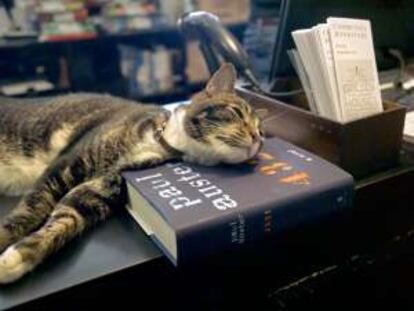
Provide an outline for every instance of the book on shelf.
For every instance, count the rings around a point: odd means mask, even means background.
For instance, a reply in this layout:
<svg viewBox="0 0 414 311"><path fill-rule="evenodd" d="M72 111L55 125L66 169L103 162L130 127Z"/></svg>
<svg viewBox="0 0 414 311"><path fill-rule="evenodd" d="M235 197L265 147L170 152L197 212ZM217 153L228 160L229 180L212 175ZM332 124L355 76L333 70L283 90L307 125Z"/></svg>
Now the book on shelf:
<svg viewBox="0 0 414 311"><path fill-rule="evenodd" d="M210 74L206 62L200 49L200 41L191 41L186 44L186 65L185 72L187 80L190 84L205 83L209 80Z"/></svg>
<svg viewBox="0 0 414 311"><path fill-rule="evenodd" d="M98 34L95 27L92 23L88 22L82 22L71 21L67 22L47 22L42 24L41 29L41 33L39 37L39 41L60 41L83 40L87 40L96 38Z"/></svg>
<svg viewBox="0 0 414 311"><path fill-rule="evenodd" d="M108 1L103 7L101 13L102 20L101 25L104 31L112 34L129 32L133 32L139 30L145 30L169 26L168 20L165 15L160 12L160 4L158 3L146 1L126 1L120 2Z"/></svg>
<svg viewBox="0 0 414 311"><path fill-rule="evenodd" d="M176 73L175 67L177 56L180 53L175 49L170 48L162 45L157 45L150 49L123 44L119 44L118 49L120 54L119 65L120 71L122 75L126 80L128 84L128 95L134 97L149 96L159 94L166 94L173 91L180 78Z"/></svg>
<svg viewBox="0 0 414 311"><path fill-rule="evenodd" d="M250 0L231 0L221 1L199 0L193 1L197 10L206 11L217 15L224 24L233 24L246 22L248 20L250 13Z"/></svg>
<svg viewBox="0 0 414 311"><path fill-rule="evenodd" d="M255 159L238 165L223 165L208 167L180 162L172 162L148 169L122 173L126 183L129 200L127 210L143 229L155 242L168 258L176 265L191 263L228 250L239 249L258 241L263 241L305 225L319 224L333 217L339 217L347 215L352 205L353 191L353 177L346 172L319 157L278 138L273 138L266 141L262 149Z"/></svg>
<svg viewBox="0 0 414 311"><path fill-rule="evenodd" d="M13 27L13 23L12 19L11 19L7 9L4 5L2 1L0 4L0 37L10 29L14 28Z"/></svg>
<svg viewBox="0 0 414 311"><path fill-rule="evenodd" d="M7 96L14 96L25 95L29 93L29 92L40 93L54 90L56 87L54 84L47 80L41 78L37 79L36 78L29 80L17 81L5 83L0 84L0 94Z"/></svg>
<svg viewBox="0 0 414 311"><path fill-rule="evenodd" d="M63 22L63 23L68 22L84 22L88 19L89 15L88 14L88 10L83 8L75 11L71 11L58 13L47 13L49 12L43 13L39 12L38 15L38 20L40 24L46 23L49 22L54 22L58 23Z"/></svg>
<svg viewBox="0 0 414 311"><path fill-rule="evenodd" d="M85 8L85 4L84 1L39 1L36 5L36 11L39 13L49 13L51 14L62 13L70 11L76 11Z"/></svg>
<svg viewBox="0 0 414 311"><path fill-rule="evenodd" d="M292 35L297 51L292 52L291 59L306 92L311 111L322 116L342 123L366 117L383 111L380 86L377 69L374 49L371 25L369 20L330 17L325 24L320 24L308 29L300 29L293 31Z"/></svg>

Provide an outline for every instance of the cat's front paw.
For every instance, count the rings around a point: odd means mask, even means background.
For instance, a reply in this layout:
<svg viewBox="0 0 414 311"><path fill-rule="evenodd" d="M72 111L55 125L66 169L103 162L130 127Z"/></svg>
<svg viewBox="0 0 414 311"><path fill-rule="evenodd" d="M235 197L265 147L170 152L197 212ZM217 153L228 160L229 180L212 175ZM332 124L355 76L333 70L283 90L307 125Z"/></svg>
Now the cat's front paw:
<svg viewBox="0 0 414 311"><path fill-rule="evenodd" d="M0 284L5 284L13 282L19 279L33 268L33 265L27 261L24 261L22 254L11 245L0 257Z"/></svg>

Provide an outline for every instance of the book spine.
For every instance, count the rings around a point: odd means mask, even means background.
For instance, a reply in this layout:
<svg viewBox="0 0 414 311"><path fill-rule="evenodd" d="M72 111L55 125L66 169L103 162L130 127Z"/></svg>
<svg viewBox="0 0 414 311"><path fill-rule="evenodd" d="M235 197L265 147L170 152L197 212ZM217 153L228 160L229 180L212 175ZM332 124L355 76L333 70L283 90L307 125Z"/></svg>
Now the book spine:
<svg viewBox="0 0 414 311"><path fill-rule="evenodd" d="M242 209L235 213L229 214L214 223L206 222L179 232L177 236L178 252L177 265L186 264L202 258L217 254L224 250L239 249L252 242L274 237L303 225L317 224L333 217L343 217L347 215L352 205L353 195L353 180L349 178L337 182L334 186L330 184L329 188L316 191L309 193L305 196L285 200L274 205L259 206L253 209Z"/></svg>

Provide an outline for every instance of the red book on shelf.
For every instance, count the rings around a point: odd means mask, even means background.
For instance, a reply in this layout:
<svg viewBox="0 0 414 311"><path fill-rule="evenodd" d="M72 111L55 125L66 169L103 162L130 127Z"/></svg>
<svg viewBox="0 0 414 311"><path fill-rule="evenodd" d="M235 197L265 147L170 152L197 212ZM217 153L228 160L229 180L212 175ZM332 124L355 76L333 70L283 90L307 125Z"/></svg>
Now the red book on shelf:
<svg viewBox="0 0 414 311"><path fill-rule="evenodd" d="M39 37L39 41L56 42L70 41L85 40L89 40L94 39L98 36L97 35L96 33L75 33L71 34L58 34L42 35Z"/></svg>

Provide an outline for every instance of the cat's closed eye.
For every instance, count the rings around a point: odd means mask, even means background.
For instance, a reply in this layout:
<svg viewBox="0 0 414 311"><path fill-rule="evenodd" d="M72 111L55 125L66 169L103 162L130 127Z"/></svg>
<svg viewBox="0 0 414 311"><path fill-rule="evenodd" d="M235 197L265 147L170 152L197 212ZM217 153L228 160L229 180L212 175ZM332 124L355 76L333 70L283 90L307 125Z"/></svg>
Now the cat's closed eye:
<svg viewBox="0 0 414 311"><path fill-rule="evenodd" d="M232 121L235 117L235 113L231 110L226 107L215 106L217 107L212 106L205 109L204 109L202 113L200 113L199 118L204 118L211 122L215 122L217 123L224 122L228 122Z"/></svg>
<svg viewBox="0 0 414 311"><path fill-rule="evenodd" d="M231 106L226 108L228 109L226 110L229 110L236 115L237 115L238 118L243 119L244 117L243 113L240 108Z"/></svg>

